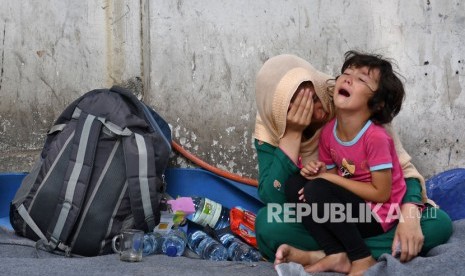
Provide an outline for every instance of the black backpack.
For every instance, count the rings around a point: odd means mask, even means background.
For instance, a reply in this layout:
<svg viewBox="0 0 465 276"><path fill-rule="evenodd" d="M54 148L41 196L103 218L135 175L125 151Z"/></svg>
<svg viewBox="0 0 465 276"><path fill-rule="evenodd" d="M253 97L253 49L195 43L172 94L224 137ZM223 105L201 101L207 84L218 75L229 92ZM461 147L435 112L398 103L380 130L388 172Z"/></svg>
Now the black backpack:
<svg viewBox="0 0 465 276"><path fill-rule="evenodd" d="M160 222L160 202L165 191L164 174L171 151L171 132L169 126L157 113L140 101L129 91L119 87L90 91L76 100L64 110L48 133L43 149L38 160L29 174L25 177L10 206L10 221L17 234L37 241L49 251L58 249L69 255L93 256L111 253L111 239L123 229L133 228L150 231Z"/></svg>

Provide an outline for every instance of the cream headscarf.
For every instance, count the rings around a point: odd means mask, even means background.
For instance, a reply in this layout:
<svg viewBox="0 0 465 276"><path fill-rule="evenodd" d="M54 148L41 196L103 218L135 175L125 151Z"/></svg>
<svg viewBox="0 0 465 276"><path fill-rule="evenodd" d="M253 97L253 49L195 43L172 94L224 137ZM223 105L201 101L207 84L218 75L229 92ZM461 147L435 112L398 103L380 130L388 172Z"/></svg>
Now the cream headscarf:
<svg viewBox="0 0 465 276"><path fill-rule="evenodd" d="M318 71L309 63L303 59L293 55L288 54L284 54L273 57L266 61L258 73L256 80L256 103L258 111L256 121L254 137L259 140L266 142L274 146L278 146L279 140L284 134L286 126L286 120L288 108L291 100L298 87L302 82L311 81L315 89L316 94L322 103L325 111L331 115L327 118L332 118L334 114L334 107L332 101L332 88L334 84L333 77ZM300 154L304 163L307 161L317 158L319 131L310 139L301 143Z"/></svg>
<svg viewBox="0 0 465 276"><path fill-rule="evenodd" d="M278 146L279 140L284 134L286 126L286 120L288 108L291 100L294 94L301 83L307 81L311 81L314 86L316 94L322 103L325 110L329 114L328 118L334 117L334 108L332 100L332 89L334 85L334 77L325 74L317 70L309 63L303 59L293 55L284 54L273 57L266 61L258 73L256 80L256 97L257 113L254 136L257 139L268 143L276 147ZM386 129L393 138L398 156L403 170L404 177L409 178L409 177L416 178L421 182L423 202L430 202L434 207L435 203L428 199L426 195L425 180L410 161L411 157L404 149L398 137L390 125L385 125ZM320 131L318 130L313 137L306 141L301 142L300 153L303 164L318 158L318 146Z"/></svg>

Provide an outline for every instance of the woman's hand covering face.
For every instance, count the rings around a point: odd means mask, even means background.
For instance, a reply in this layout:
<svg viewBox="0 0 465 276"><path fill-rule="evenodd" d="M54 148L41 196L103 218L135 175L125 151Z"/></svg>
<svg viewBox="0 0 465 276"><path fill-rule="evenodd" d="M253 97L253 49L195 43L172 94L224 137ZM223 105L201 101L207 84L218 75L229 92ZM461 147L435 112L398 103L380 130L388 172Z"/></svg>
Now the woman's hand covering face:
<svg viewBox="0 0 465 276"><path fill-rule="evenodd" d="M313 114L314 104L313 97L315 94L313 86L309 85L299 87L290 103L287 115L286 128L286 132L290 131L301 132L311 123Z"/></svg>

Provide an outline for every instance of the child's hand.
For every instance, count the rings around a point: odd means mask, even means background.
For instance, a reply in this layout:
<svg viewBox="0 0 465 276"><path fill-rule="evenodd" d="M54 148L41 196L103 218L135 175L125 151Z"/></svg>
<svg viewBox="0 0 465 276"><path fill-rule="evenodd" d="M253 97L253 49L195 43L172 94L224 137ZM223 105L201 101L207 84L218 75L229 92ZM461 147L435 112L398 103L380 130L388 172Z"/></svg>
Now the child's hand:
<svg viewBox="0 0 465 276"><path fill-rule="evenodd" d="M303 202L307 202L306 201L304 194L304 188L301 188L298 192L299 200Z"/></svg>
<svg viewBox="0 0 465 276"><path fill-rule="evenodd" d="M310 179L314 179L316 175L326 172L326 168L325 163L318 161L311 161L305 165L301 170L301 175L307 179L312 180Z"/></svg>

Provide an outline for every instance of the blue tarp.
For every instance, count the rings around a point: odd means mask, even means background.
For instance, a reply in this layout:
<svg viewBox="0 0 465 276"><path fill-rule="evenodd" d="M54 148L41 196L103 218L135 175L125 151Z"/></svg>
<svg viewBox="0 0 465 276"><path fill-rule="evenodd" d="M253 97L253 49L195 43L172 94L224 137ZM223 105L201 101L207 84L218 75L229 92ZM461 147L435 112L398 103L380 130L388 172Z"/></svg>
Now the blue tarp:
<svg viewBox="0 0 465 276"><path fill-rule="evenodd" d="M22 180L27 173L0 173L0 226L5 226L9 229L12 229L9 220L9 205L21 183Z"/></svg>
<svg viewBox="0 0 465 276"><path fill-rule="evenodd" d="M453 220L457 220L465 218L465 168L457 168L455 169L448 170L434 176L426 181L427 196L437 203Z"/></svg>

